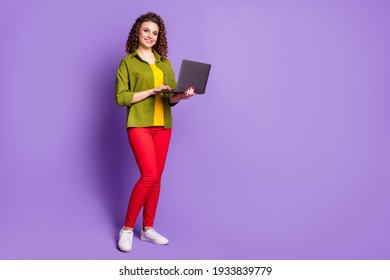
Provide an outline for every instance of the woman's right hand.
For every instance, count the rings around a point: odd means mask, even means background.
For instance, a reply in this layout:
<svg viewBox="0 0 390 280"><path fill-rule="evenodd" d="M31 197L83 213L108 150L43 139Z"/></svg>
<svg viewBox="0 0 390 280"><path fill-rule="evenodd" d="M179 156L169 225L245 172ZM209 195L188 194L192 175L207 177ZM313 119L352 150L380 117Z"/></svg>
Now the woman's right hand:
<svg viewBox="0 0 390 280"><path fill-rule="evenodd" d="M162 85L160 86L153 89L152 88L152 92L151 95L155 95L159 93L159 91L164 90L171 90L171 87L170 87L166 85Z"/></svg>
<svg viewBox="0 0 390 280"><path fill-rule="evenodd" d="M135 92L131 103L133 104L143 100L149 97L149 96L153 96L160 93L158 91L166 89L170 90L172 89L168 86L166 85L161 85L161 86L151 89L145 90L141 92Z"/></svg>

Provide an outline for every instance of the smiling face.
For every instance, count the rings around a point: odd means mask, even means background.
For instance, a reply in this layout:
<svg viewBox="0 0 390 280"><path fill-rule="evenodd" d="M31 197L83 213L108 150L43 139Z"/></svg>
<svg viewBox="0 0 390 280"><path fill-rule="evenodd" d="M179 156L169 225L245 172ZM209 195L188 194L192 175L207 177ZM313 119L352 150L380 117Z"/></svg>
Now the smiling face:
<svg viewBox="0 0 390 280"><path fill-rule="evenodd" d="M159 28L157 24L151 21L147 21L142 23L139 29L139 46L143 48L148 49L152 48L157 42L159 30Z"/></svg>

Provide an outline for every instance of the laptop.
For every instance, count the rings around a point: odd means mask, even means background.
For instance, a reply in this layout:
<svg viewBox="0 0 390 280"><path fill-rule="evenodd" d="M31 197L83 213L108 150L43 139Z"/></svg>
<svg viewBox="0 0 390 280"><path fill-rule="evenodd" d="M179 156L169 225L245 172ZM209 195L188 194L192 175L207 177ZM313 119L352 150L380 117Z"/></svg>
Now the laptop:
<svg viewBox="0 0 390 280"><path fill-rule="evenodd" d="M167 90L155 91L161 93L171 93L178 94L183 93L192 86L196 89L193 91L197 94L204 94L206 89L208 79L211 66L210 64L199 62L187 60L183 60L181 64L177 85L177 88L174 90Z"/></svg>

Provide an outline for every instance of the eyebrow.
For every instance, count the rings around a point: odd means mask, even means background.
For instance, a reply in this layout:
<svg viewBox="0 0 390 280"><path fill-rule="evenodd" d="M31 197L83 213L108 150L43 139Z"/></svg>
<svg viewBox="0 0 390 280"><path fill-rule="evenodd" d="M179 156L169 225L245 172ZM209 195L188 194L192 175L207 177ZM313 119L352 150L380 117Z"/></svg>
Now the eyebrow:
<svg viewBox="0 0 390 280"><path fill-rule="evenodd" d="M142 29L145 30L151 31L149 28L145 27ZM159 33L159 31L153 31L151 32Z"/></svg>

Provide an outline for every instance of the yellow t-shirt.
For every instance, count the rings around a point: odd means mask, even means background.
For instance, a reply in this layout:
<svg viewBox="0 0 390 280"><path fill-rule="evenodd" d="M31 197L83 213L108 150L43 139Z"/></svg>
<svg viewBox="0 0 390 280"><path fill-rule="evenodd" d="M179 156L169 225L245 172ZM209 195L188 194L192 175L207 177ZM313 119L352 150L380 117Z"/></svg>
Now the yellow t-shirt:
<svg viewBox="0 0 390 280"><path fill-rule="evenodd" d="M162 93L160 94L156 94L155 97L155 101L154 120L154 126L164 126L164 111L162 97ZM154 77L154 86L157 87L161 85L163 85L163 80L164 76L162 71L154 64L150 64Z"/></svg>

